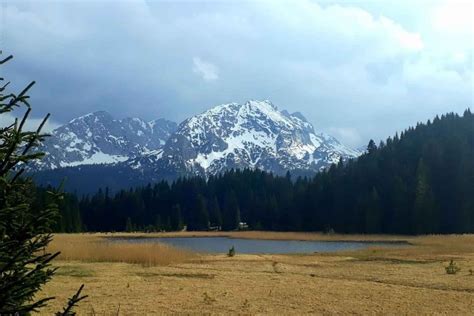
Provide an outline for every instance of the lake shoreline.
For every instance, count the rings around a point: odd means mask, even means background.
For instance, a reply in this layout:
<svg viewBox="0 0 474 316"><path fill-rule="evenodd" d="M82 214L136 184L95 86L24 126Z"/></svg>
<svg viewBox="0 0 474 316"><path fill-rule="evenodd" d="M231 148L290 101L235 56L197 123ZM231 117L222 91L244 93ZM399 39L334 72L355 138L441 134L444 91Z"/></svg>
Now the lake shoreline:
<svg viewBox="0 0 474 316"><path fill-rule="evenodd" d="M360 241L343 241L291 240L282 240L254 239L216 236L206 237L155 237L142 237L106 237L108 241L114 244L136 244L141 245L162 244L176 248L203 254L219 254L226 253L235 247L239 253L246 254L296 254L319 253L349 251L355 251L368 248L403 247L409 245L405 242L396 242L392 241L388 242Z"/></svg>
<svg viewBox="0 0 474 316"><path fill-rule="evenodd" d="M104 236L101 238L108 239L126 240L139 239L148 239L152 240L159 239L189 238L199 239L200 238L226 238L230 240L234 239L239 240L251 240L274 241L287 241L310 242L315 242L338 243L354 243L373 244L377 244L384 243L382 244L405 245L412 245L411 241L403 240L382 240L378 239L370 240L343 239L334 239L328 240L320 239L288 239L256 238L235 236L219 235L204 236L202 235L197 236L195 235L177 236L173 235L159 236L148 236L144 235L136 236L121 236Z"/></svg>
<svg viewBox="0 0 474 316"><path fill-rule="evenodd" d="M340 242L356 242L379 243L390 243L412 245L417 244L419 241L431 236L457 236L455 235L423 235L417 236L407 235L355 234L327 234L319 232L284 232L262 231L231 231L225 232L221 231L217 232L205 231L182 231L180 232L152 232L148 233L142 232L132 232L128 233L124 232L88 233L81 233L85 235L90 235L105 239L114 238L174 238L178 237L187 238L212 237L224 237L234 239L249 239L270 240L315 241Z"/></svg>

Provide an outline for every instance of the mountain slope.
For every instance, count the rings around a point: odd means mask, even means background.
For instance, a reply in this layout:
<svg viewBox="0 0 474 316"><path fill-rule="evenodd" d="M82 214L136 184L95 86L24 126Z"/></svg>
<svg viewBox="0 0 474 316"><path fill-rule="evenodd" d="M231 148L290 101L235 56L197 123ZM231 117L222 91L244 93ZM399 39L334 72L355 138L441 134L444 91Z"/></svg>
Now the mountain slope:
<svg viewBox="0 0 474 316"><path fill-rule="evenodd" d="M324 169L332 163L337 163L341 158L346 159L358 156L358 152L347 148L342 145L333 137L320 133L315 133L312 125L299 113L290 114L285 111L279 111L271 102L267 101L249 101L243 104L232 103L220 105L188 119L181 123L175 133L171 135L162 149L132 160L128 164L136 169L147 169L156 174L166 175L170 177L182 175L195 175L204 176L215 175L229 169L255 168L279 174L283 174L289 170L316 172Z"/></svg>
<svg viewBox="0 0 474 316"><path fill-rule="evenodd" d="M93 231L122 231L131 223L139 229L168 229L181 230L183 223L189 229L206 230L211 226L220 226L224 229L233 230L238 228L240 222L246 222L250 229L286 231L335 231L339 233L364 234L407 234L474 233L474 115L467 109L462 116L452 113L437 117L425 124L419 124L389 138L378 146L372 141L363 155L344 164L337 164L311 178L295 181L256 170L230 171L218 177L211 177L206 181L197 177L186 178L171 184L164 182L131 190L127 187L120 193L106 199L102 190L79 204L84 225ZM83 171L101 179L109 177L116 183L116 179L125 175L116 170L112 173L101 173L82 167ZM458 235L456 243L461 244L467 242Z"/></svg>
<svg viewBox="0 0 474 316"><path fill-rule="evenodd" d="M127 118L119 120L114 119L108 112L98 111L73 119L68 123L54 130L51 135L39 149L47 154L45 158L35 165L35 169L53 169L63 167L91 164L109 164L124 161L157 149L161 147L176 128L176 123L163 119L147 122L137 118Z"/></svg>
<svg viewBox="0 0 474 316"><path fill-rule="evenodd" d="M180 177L198 176L205 177L219 174L231 169L258 169L281 175L289 171L294 175L312 175L343 159L357 157L359 152L346 148L331 136L315 132L313 126L299 113L290 114L285 111L279 111L270 101L249 101L243 104L232 103L220 105L184 121L178 127L169 121L161 120L148 123L138 119L115 120L106 112L96 112L73 120L66 125L55 130L52 137L41 150L49 153L37 169L36 179L39 183L57 185L63 177L67 177L66 190L82 192L94 192L99 186L117 189L164 180L174 180Z"/></svg>

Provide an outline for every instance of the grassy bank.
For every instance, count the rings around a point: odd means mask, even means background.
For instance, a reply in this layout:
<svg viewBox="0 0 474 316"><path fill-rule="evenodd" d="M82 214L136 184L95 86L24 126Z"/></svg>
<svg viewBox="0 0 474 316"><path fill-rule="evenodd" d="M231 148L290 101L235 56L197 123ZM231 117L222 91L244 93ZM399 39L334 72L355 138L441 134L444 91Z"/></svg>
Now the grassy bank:
<svg viewBox="0 0 474 316"><path fill-rule="evenodd" d="M229 235L234 237L257 236L261 238L319 240L342 240L406 240L412 244L406 247L372 248L357 251L300 255L250 255L238 254L232 258L223 255L193 255L164 258L155 265L132 264L121 262L99 262L108 259L78 260L65 255L55 264L59 267L58 274L44 289L43 295L52 295L58 298L45 312L45 316L58 309L81 283L86 283L85 293L90 297L79 306L79 315L118 315L135 315L178 314L347 314L430 315L434 314L471 315L474 308L474 278L468 270L474 269L474 235L423 236L415 237L387 236L352 236L288 233L236 232ZM111 234L87 234L83 235L57 235L55 241L61 243L62 247L71 245L65 239L87 239L94 242L103 242ZM456 275L447 275L445 269L452 258L461 269ZM223 233L178 233L179 236L215 236ZM163 257L173 254L176 249L168 249L158 254ZM126 257L127 249L122 248L122 255ZM125 236L147 236L140 233ZM141 252L150 252L145 248L141 248Z"/></svg>
<svg viewBox="0 0 474 316"><path fill-rule="evenodd" d="M134 263L151 266L152 265L167 265L186 261L196 256L191 252L175 248L159 243L145 243L135 244L115 242L105 239L101 234L56 234L48 250L52 252L60 251L59 260L66 261L101 262L115 262Z"/></svg>
<svg viewBox="0 0 474 316"><path fill-rule="evenodd" d="M174 237L224 237L250 239L277 240L290 240L313 241L354 241L385 242L395 242L404 241L409 242L417 237L412 236L396 235L375 235L353 234L327 234L316 232L285 232L263 231L221 231L217 232L207 231L185 231L183 232L144 233L139 232L129 233L95 233L90 235L98 237L114 238L115 237L140 238L157 237L161 238Z"/></svg>

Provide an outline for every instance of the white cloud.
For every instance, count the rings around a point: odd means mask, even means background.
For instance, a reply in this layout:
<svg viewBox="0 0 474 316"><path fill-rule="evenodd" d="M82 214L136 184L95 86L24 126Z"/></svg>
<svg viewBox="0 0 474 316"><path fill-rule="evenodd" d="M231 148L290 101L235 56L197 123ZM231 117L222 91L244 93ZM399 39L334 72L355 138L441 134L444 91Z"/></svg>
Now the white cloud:
<svg viewBox="0 0 474 316"><path fill-rule="evenodd" d="M199 74L204 80L209 81L217 80L219 77L219 70L217 66L209 62L207 62L197 57L193 57L193 72Z"/></svg>
<svg viewBox="0 0 474 316"><path fill-rule="evenodd" d="M380 17L380 24L384 26L386 30L387 35L392 36L395 41L397 42L400 47L414 52L422 50L424 46L423 42L419 33L411 32L407 31L400 25L384 17Z"/></svg>
<svg viewBox="0 0 474 316"><path fill-rule="evenodd" d="M329 133L338 139L343 140L345 145L349 146L355 149L361 146L361 144L365 144L366 140L361 137L359 132L355 129L350 127L332 127L328 129Z"/></svg>
<svg viewBox="0 0 474 316"><path fill-rule="evenodd" d="M472 20L472 1L358 1L330 0L206 2L184 1L136 1L30 1L7 1L3 28L4 50L16 56L3 75L20 89L31 80L37 81L31 100L34 108L52 113L55 120L64 122L80 114L101 109L109 111L116 116L166 117L178 121L216 104L251 99L268 98L290 111L300 111L321 130L328 131L334 126L343 128L332 130L340 140L351 145L373 138L389 136L396 131L440 113L462 110L473 103L472 88L473 59Z"/></svg>
<svg viewBox="0 0 474 316"><path fill-rule="evenodd" d="M10 125L15 122L15 118L22 119L22 116L17 115L13 115L13 111L9 113L4 113L0 114L0 127L5 127ZM26 122L24 130L29 131L36 131L39 126L43 120L42 118L35 118L29 117ZM42 130L43 133L48 133L52 131L56 128L62 124L60 124L49 119L44 126Z"/></svg>
<svg viewBox="0 0 474 316"><path fill-rule="evenodd" d="M444 2L434 10L432 18L435 29L439 31L444 31L453 33L466 32L474 33L473 25L474 5L472 1L464 0L450 0Z"/></svg>

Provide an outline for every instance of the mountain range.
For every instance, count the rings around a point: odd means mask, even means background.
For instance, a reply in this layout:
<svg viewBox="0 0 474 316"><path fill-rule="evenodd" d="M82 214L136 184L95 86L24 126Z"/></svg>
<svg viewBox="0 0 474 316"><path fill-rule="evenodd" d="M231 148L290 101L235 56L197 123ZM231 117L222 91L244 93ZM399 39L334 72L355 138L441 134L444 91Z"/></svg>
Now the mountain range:
<svg viewBox="0 0 474 316"><path fill-rule="evenodd" d="M33 170L40 175L41 182L50 183L66 173L71 177L84 177L84 168L91 170L105 169L111 174L120 172L126 174L124 186L134 183L142 183L158 181L162 179L173 180L179 177L197 176L208 177L232 169L259 169L281 175L290 170L293 174L306 175L316 173L339 161L359 156L360 152L345 147L333 137L323 133L318 133L302 114L297 112L291 114L284 110L280 110L268 100L260 101L251 100L242 104L234 103L218 105L179 124L163 119L147 122L138 118L115 119L106 112L100 111L81 116L54 130L39 149L46 153L46 157L34 165ZM97 179L94 184L106 184Z"/></svg>
<svg viewBox="0 0 474 316"><path fill-rule="evenodd" d="M91 164L111 164L121 162L147 153L162 147L170 136L177 128L177 124L164 119L160 119L148 122L138 118L129 118L118 120L114 119L108 112L98 111L74 119L66 124L55 129L38 150L47 153L44 158L36 162L34 169L40 170Z"/></svg>

